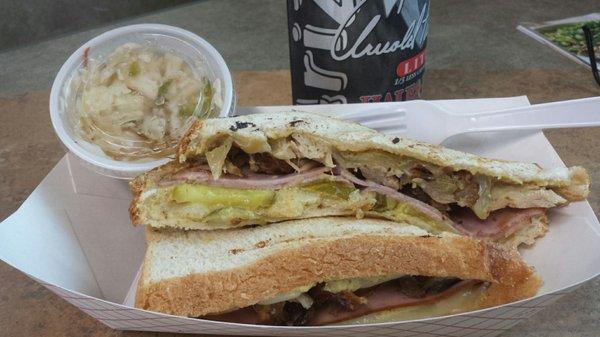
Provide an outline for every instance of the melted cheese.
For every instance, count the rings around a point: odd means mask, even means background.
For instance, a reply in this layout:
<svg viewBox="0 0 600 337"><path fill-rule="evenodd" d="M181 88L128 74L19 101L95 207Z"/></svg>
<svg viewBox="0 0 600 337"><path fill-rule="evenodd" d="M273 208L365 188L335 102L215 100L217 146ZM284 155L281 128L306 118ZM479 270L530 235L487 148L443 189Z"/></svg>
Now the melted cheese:
<svg viewBox="0 0 600 337"><path fill-rule="evenodd" d="M454 294L430 304L413 305L394 309L377 312L334 324L335 325L366 324L389 322L394 322L425 318L455 314L477 309L478 300L486 288L484 285L477 286L458 291Z"/></svg>
<svg viewBox="0 0 600 337"><path fill-rule="evenodd" d="M401 277L401 275L389 275L387 276L382 276L367 278L356 278L337 280L327 282L324 287L323 290L334 293L345 291L353 292L361 288L367 288Z"/></svg>
<svg viewBox="0 0 600 337"><path fill-rule="evenodd" d="M295 299L307 292L311 288L315 285L314 284L305 286L299 287L287 292L280 293L275 296L265 300L258 302L258 304L267 305L285 301L290 301Z"/></svg>

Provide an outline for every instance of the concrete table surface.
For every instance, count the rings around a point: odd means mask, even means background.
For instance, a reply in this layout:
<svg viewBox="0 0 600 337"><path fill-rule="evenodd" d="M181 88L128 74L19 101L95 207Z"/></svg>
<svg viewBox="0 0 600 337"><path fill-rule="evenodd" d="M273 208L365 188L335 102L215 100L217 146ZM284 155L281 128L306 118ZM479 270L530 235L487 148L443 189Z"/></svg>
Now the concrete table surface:
<svg viewBox="0 0 600 337"><path fill-rule="evenodd" d="M239 105L271 105L291 103L285 19L285 1L206 1L60 38L0 54L0 188L0 219L4 219L15 210L63 155L64 150L50 126L47 107L49 86L56 72L69 53L89 38L109 28L131 22L158 22L182 26L208 38L223 54L232 69L236 71L235 81ZM599 10L597 1L485 1L432 1L427 70L424 81L424 99L494 97L526 95L535 103L600 95L600 87L596 86L588 70L529 40L514 29L518 22L555 19ZM6 264L0 263L0 336L177 336L172 334L114 331L102 325ZM593 280L501 336L520 336L598 336L600 329L600 280ZM549 130L546 135L567 165L580 165L587 168L593 181L600 181L600 128ZM600 188L593 184L589 200L597 215L600 210Z"/></svg>

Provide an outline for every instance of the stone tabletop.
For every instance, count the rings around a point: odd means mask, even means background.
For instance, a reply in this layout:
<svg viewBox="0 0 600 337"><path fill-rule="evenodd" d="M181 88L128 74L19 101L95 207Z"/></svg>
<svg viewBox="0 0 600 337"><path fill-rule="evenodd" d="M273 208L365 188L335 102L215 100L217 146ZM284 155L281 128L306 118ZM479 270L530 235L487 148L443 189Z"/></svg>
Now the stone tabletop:
<svg viewBox="0 0 600 337"><path fill-rule="evenodd" d="M481 1L432 1L428 62L424 83L424 99L496 97L527 95L532 103L538 103L600 95L600 88L594 82L588 70L527 39L514 29L518 22L555 19L599 10L597 0L571 2L566 6L563 1ZM0 54L0 187L0 221L16 209L64 154L65 150L53 133L48 116L48 90L54 75L68 54L86 40L111 27L100 28L68 36ZM274 105L291 103L285 20L285 1L204 1L196 4L135 19L127 22L157 22L178 25L208 37L222 53L234 71L238 105ZM14 269L0 262L0 336L177 336L168 334L114 331L102 325ZM600 280L595 279L502 335L506 337L526 336L530 337L597 336L600 329ZM544 132L567 165L580 165L587 168L594 183L600 181L600 128L552 130ZM597 215L600 210L600 188L593 184L589 200Z"/></svg>

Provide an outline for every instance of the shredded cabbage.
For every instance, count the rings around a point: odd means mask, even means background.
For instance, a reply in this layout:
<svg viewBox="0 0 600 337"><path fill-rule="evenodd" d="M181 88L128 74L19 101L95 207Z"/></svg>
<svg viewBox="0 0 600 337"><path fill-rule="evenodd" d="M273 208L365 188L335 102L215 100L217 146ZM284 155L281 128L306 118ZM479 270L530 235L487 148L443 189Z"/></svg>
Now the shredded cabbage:
<svg viewBox="0 0 600 337"><path fill-rule="evenodd" d="M220 87L220 82L210 83L203 68L193 68L181 58L171 53L156 52L138 44L128 43L119 47L103 61L93 60L73 79L71 88L74 98L69 99L69 118L74 132L83 139L97 145L108 155L118 160L136 160L152 157L161 157L174 153L175 147L194 118L212 116L218 111L222 102Z"/></svg>
<svg viewBox="0 0 600 337"><path fill-rule="evenodd" d="M209 166L214 179L218 179L222 173L226 158L231 148L233 142L232 138L228 138L223 144L211 150L206 153L206 159Z"/></svg>
<svg viewBox="0 0 600 337"><path fill-rule="evenodd" d="M456 198L454 194L457 189L456 183L450 176L442 174L435 176L435 178L429 181L418 178L412 180L419 186L434 200L439 203L448 204L454 202Z"/></svg>
<svg viewBox="0 0 600 337"><path fill-rule="evenodd" d="M472 207L472 209L477 216L481 219L485 219L489 216L490 210L490 206L492 199L492 181L490 177L479 175L477 175L474 177L479 186L479 191L478 193L479 197L476 202Z"/></svg>

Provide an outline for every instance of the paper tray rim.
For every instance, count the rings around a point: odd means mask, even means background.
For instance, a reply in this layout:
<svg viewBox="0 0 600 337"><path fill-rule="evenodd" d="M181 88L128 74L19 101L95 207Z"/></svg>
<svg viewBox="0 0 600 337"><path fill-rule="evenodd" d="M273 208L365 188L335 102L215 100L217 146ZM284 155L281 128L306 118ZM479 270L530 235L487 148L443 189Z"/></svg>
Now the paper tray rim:
<svg viewBox="0 0 600 337"><path fill-rule="evenodd" d="M422 318L409 320L374 323L360 324L336 325L314 326L285 326L261 325L215 321L169 314L142 309L98 298L69 289L57 285L40 279L21 270L10 263L2 259L2 261L14 268L46 287L53 287L83 297L125 309L139 311L150 314L172 319L182 319L194 322L205 322L229 327L263 329L300 330L326 330L347 329L369 327L384 327L389 325L393 325L413 323L425 323L437 320L470 315L485 312L492 311L509 306L513 306L527 302L533 301L549 295L564 295L590 281L600 276L600 268L594 274L584 279L553 291L535 295L535 296L491 307L484 308L476 310L447 315ZM60 294L58 294L62 298L66 298Z"/></svg>

